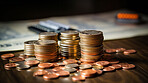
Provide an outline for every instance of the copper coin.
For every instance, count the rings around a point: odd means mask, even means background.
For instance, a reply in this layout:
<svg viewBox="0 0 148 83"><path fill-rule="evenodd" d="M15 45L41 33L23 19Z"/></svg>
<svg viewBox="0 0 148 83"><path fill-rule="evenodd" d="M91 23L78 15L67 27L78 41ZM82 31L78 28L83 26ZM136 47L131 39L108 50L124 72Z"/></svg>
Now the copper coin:
<svg viewBox="0 0 148 83"><path fill-rule="evenodd" d="M77 63L78 61L74 59L68 59L63 61L64 64L68 64Z"/></svg>
<svg viewBox="0 0 148 83"><path fill-rule="evenodd" d="M7 68L12 68L17 66L19 64L13 63L7 63L7 65L6 63L4 67Z"/></svg>
<svg viewBox="0 0 148 83"><path fill-rule="evenodd" d="M42 69L47 68L53 67L53 64L51 63L41 63L37 66L40 68L44 68Z"/></svg>
<svg viewBox="0 0 148 83"><path fill-rule="evenodd" d="M80 61L88 63L94 63L96 61L94 60L90 60L82 59L81 57Z"/></svg>
<svg viewBox="0 0 148 83"><path fill-rule="evenodd" d="M136 53L136 50L132 49L128 50L125 50L124 53L123 51L124 55L128 55L131 54Z"/></svg>
<svg viewBox="0 0 148 83"><path fill-rule="evenodd" d="M9 61L12 62L17 62L24 61L24 59L23 58L15 57L14 58L10 58Z"/></svg>
<svg viewBox="0 0 148 83"><path fill-rule="evenodd" d="M55 71L64 71L62 70L66 67L56 67L51 70Z"/></svg>
<svg viewBox="0 0 148 83"><path fill-rule="evenodd" d="M120 64L112 64L111 66L115 68L115 69L119 69L122 68Z"/></svg>
<svg viewBox="0 0 148 83"><path fill-rule="evenodd" d="M125 69L130 69L135 68L135 65L133 64L126 64L128 65L123 65L122 68Z"/></svg>
<svg viewBox="0 0 148 83"><path fill-rule="evenodd" d="M29 60L24 62L26 63L24 64L31 66L39 64L39 61L37 60Z"/></svg>
<svg viewBox="0 0 148 83"><path fill-rule="evenodd" d="M128 63L119 63L121 66L122 68L124 65L128 65Z"/></svg>
<svg viewBox="0 0 148 83"><path fill-rule="evenodd" d="M47 74L43 76L43 79L47 81L53 79L55 79L59 77L60 76L55 73L52 74Z"/></svg>
<svg viewBox="0 0 148 83"><path fill-rule="evenodd" d="M117 47L116 52L123 52L127 49L123 48L118 48Z"/></svg>
<svg viewBox="0 0 148 83"><path fill-rule="evenodd" d="M3 59L6 59L14 57L15 55L11 53L7 53L9 54L5 54L1 55L2 60Z"/></svg>
<svg viewBox="0 0 148 83"><path fill-rule="evenodd" d="M106 67L102 70L105 71L111 71L115 70L115 68L111 66L107 66L109 67Z"/></svg>
<svg viewBox="0 0 148 83"><path fill-rule="evenodd" d="M105 52L108 53L115 53L116 51L116 49L105 49Z"/></svg>
<svg viewBox="0 0 148 83"><path fill-rule="evenodd" d="M99 61L94 64L99 65L105 66L109 65L109 62L107 61Z"/></svg>
<svg viewBox="0 0 148 83"><path fill-rule="evenodd" d="M110 64L115 64L119 63L119 61L114 59L110 60L109 61Z"/></svg>
<svg viewBox="0 0 148 83"><path fill-rule="evenodd" d="M57 63L53 63L53 67L58 67L59 65Z"/></svg>
<svg viewBox="0 0 148 83"><path fill-rule="evenodd" d="M33 76L40 76L44 75L48 73L48 71L44 70L39 70L35 72L34 71Z"/></svg>
<svg viewBox="0 0 148 83"><path fill-rule="evenodd" d="M81 75L91 75L96 74L96 70L91 69L87 69L82 71L81 70Z"/></svg>
<svg viewBox="0 0 148 83"><path fill-rule="evenodd" d="M99 75L103 73L102 70L95 70L97 71L97 75L98 73Z"/></svg>
<svg viewBox="0 0 148 83"><path fill-rule="evenodd" d="M69 76L70 73L67 71L57 71L56 74L60 76Z"/></svg>
<svg viewBox="0 0 148 83"><path fill-rule="evenodd" d="M85 80L85 77L84 77L80 75L78 76L73 76L72 79L74 81L81 81Z"/></svg>

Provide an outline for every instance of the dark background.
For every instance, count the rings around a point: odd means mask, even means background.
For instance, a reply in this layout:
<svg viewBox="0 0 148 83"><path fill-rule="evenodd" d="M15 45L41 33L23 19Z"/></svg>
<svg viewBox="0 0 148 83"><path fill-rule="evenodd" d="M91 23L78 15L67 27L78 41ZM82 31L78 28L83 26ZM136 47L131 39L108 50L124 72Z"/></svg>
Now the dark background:
<svg viewBox="0 0 148 83"><path fill-rule="evenodd" d="M146 0L50 0L46 1L44 0L38 1L28 0L22 1L24 0L1 0L0 3L0 21L4 21L21 20L32 19L43 18L55 16L75 15L81 14L96 13L121 9L128 9L136 11L140 13L148 14L147 8L148 8Z"/></svg>

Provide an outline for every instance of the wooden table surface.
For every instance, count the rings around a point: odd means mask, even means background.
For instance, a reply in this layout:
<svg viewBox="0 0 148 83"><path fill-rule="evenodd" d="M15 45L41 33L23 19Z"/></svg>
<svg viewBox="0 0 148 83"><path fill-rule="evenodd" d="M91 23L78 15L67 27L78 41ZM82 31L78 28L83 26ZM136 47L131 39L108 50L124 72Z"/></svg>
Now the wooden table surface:
<svg viewBox="0 0 148 83"><path fill-rule="evenodd" d="M144 83L148 82L148 36L141 36L143 37L139 37L124 39L108 41L104 41L104 47L107 48L118 48L122 47L128 49L133 49L137 50L137 53L126 56L121 53L122 54L113 54L122 62L126 62L131 63L136 65L136 68L129 70L117 70L113 72L106 72L99 76L93 78L89 78L81 82L88 83ZM28 71L24 70L22 71L18 71L15 69L9 71L5 70L3 66L9 61L2 61L0 58L0 83L67 83L72 82L71 77L61 77L58 79L53 80L49 81L45 81L41 78L43 77L33 77L33 71ZM0 53L0 54L4 54L2 53Z"/></svg>

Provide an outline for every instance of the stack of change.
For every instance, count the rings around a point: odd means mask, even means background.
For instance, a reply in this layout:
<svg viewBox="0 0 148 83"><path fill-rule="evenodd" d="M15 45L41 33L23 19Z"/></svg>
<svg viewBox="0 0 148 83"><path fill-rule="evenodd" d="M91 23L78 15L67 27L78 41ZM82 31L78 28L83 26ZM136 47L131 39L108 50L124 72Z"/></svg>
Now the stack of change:
<svg viewBox="0 0 148 83"><path fill-rule="evenodd" d="M37 40L39 41L34 44L35 50L34 48L36 58L41 61L45 62L50 61L48 62L52 62L56 60L57 60L57 50L58 50L56 41L54 40Z"/></svg>
<svg viewBox="0 0 148 83"><path fill-rule="evenodd" d="M24 54L28 56L34 56L34 43L38 41L36 40L32 40L24 42Z"/></svg>
<svg viewBox="0 0 148 83"><path fill-rule="evenodd" d="M55 40L58 44L58 33L52 32L43 32L39 34L39 40Z"/></svg>
<svg viewBox="0 0 148 83"><path fill-rule="evenodd" d="M79 33L80 39L80 44L79 42L81 49L81 61L84 62L95 62L100 59L102 52L103 54L103 41L104 37L103 36L103 32L94 30L87 30L83 31Z"/></svg>
<svg viewBox="0 0 148 83"><path fill-rule="evenodd" d="M63 31L65 32L61 32L61 36L60 37L61 41L60 46L61 50L60 48L61 54L61 56L71 58L78 58L80 54L79 38L79 32L77 31Z"/></svg>

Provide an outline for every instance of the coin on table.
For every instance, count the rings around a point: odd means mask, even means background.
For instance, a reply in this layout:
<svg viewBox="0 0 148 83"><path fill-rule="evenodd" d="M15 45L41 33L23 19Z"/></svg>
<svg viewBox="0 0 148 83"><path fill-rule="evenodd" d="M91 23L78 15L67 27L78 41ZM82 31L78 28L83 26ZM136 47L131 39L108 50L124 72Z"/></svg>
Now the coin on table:
<svg viewBox="0 0 148 83"><path fill-rule="evenodd" d="M64 64L68 64L77 63L78 61L74 59L68 59L63 61Z"/></svg>
<svg viewBox="0 0 148 83"><path fill-rule="evenodd" d="M52 74L47 74L43 76L43 79L47 81L53 79L55 79L59 77L60 76L55 73Z"/></svg>
<svg viewBox="0 0 148 83"><path fill-rule="evenodd" d="M14 58L10 58L9 61L10 62L20 62L25 60L23 58L15 57Z"/></svg>
<svg viewBox="0 0 148 83"><path fill-rule="evenodd" d="M56 75L61 76L69 76L71 74L67 71L58 71L57 70Z"/></svg>
<svg viewBox="0 0 148 83"><path fill-rule="evenodd" d="M72 77L72 81L82 81L86 79L86 78L80 75L78 76L74 76Z"/></svg>
<svg viewBox="0 0 148 83"><path fill-rule="evenodd" d="M88 64L82 64L78 67L81 69L88 69L92 68L92 65Z"/></svg>
<svg viewBox="0 0 148 83"><path fill-rule="evenodd" d="M37 60L29 60L24 62L26 63L24 64L31 66L39 64L39 61Z"/></svg>
<svg viewBox="0 0 148 83"><path fill-rule="evenodd" d="M81 71L81 75L84 77L92 77L98 72L95 70L91 69L88 69Z"/></svg>
<svg viewBox="0 0 148 83"><path fill-rule="evenodd" d="M128 50L126 50L123 52L125 56L126 55L132 54L136 53L136 50L132 49Z"/></svg>
<svg viewBox="0 0 148 83"><path fill-rule="evenodd" d="M98 75L102 74L104 72L101 70L96 70Z"/></svg>
<svg viewBox="0 0 148 83"><path fill-rule="evenodd" d="M105 49L105 52L108 53L116 53L116 49Z"/></svg>
<svg viewBox="0 0 148 83"><path fill-rule="evenodd" d="M40 68L45 69L43 68L48 68L53 67L53 64L51 63L41 63L37 66Z"/></svg>
<svg viewBox="0 0 148 83"><path fill-rule="evenodd" d="M65 64L62 62L61 62L56 63L60 66L64 66Z"/></svg>
<svg viewBox="0 0 148 83"><path fill-rule="evenodd" d="M62 70L66 67L55 67L51 70L56 71L64 71Z"/></svg>
<svg viewBox="0 0 148 83"><path fill-rule="evenodd" d="M74 72L78 71L77 70L76 68L66 68L62 70L67 71L71 73Z"/></svg>
<svg viewBox="0 0 148 83"><path fill-rule="evenodd" d="M95 65L95 67L94 65L92 69L96 70L100 69L98 70L105 68L101 65Z"/></svg>
<svg viewBox="0 0 148 83"><path fill-rule="evenodd" d="M116 52L118 53L119 52L123 52L127 49L123 48L116 48Z"/></svg>
<svg viewBox="0 0 148 83"><path fill-rule="evenodd" d="M115 68L115 69L119 69L122 68L120 64L112 64L111 66Z"/></svg>
<svg viewBox="0 0 148 83"><path fill-rule="evenodd" d="M39 71L35 71L33 74L33 76L40 76L44 75L48 73L48 71L44 70L37 70Z"/></svg>
<svg viewBox="0 0 148 83"><path fill-rule="evenodd" d="M28 57L30 58L26 58L25 61L34 60L38 60L34 57Z"/></svg>
<svg viewBox="0 0 148 83"><path fill-rule="evenodd" d="M112 60L109 60L109 64L115 64L119 63L119 61L114 59L110 59Z"/></svg>
<svg viewBox="0 0 148 83"><path fill-rule="evenodd" d="M107 61L99 61L94 64L99 65L105 66L109 65L109 62Z"/></svg>
<svg viewBox="0 0 148 83"><path fill-rule="evenodd" d="M11 53L7 53L9 54L5 54L1 55L1 58L4 59L8 59L14 57L15 55Z"/></svg>
<svg viewBox="0 0 148 83"><path fill-rule="evenodd" d="M109 66L107 67L106 67L102 70L105 71L114 71L115 69L115 67Z"/></svg>
<svg viewBox="0 0 148 83"><path fill-rule="evenodd" d="M29 69L30 67L31 66L27 65L22 64L16 67L19 71L20 70Z"/></svg>
<svg viewBox="0 0 148 83"><path fill-rule="evenodd" d="M14 63L8 63L3 66L6 68L13 68L18 66L20 64Z"/></svg>
<svg viewBox="0 0 148 83"><path fill-rule="evenodd" d="M80 65L76 64L68 64L64 66L67 68L76 68Z"/></svg>
<svg viewBox="0 0 148 83"><path fill-rule="evenodd" d="M130 69L135 68L135 65L133 64L125 64L127 65L123 65L122 68L125 69Z"/></svg>

